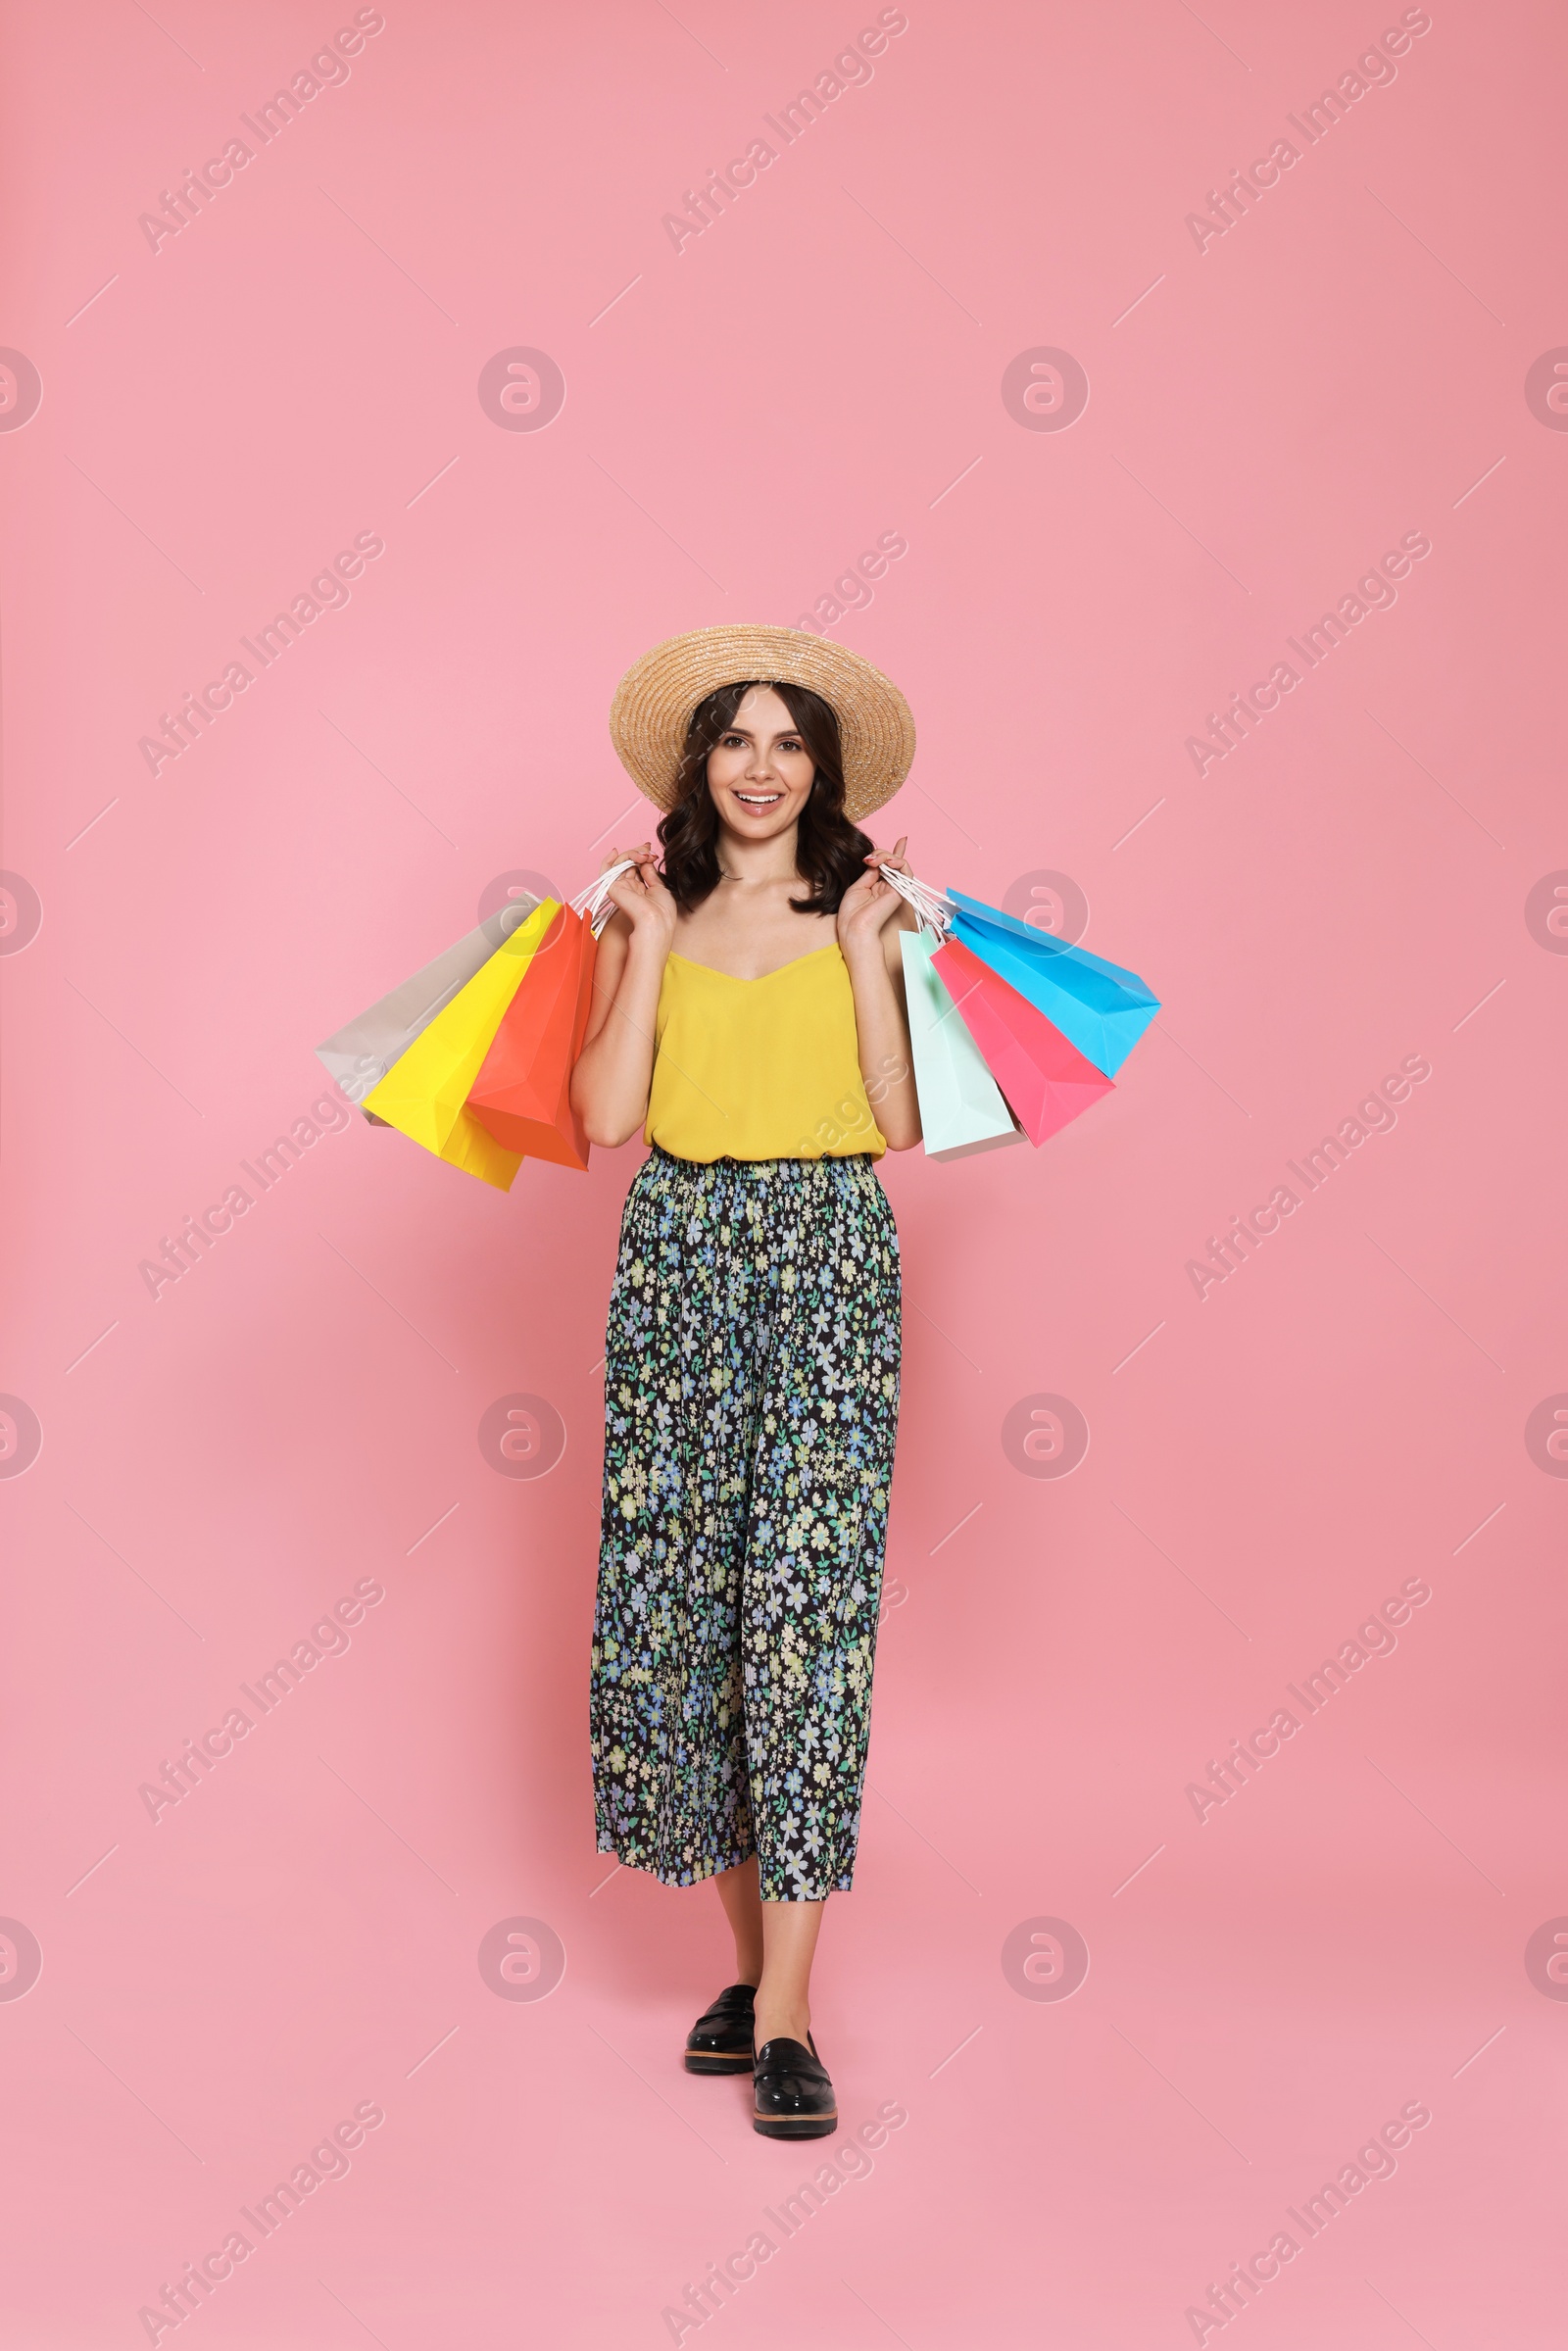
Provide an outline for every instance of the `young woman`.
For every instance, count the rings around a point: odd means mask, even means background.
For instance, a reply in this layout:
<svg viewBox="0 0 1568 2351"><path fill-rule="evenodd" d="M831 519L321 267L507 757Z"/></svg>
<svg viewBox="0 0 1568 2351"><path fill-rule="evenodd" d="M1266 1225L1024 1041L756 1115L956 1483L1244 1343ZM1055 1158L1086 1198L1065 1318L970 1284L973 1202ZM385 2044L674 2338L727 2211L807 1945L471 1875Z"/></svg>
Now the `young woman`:
<svg viewBox="0 0 1568 2351"><path fill-rule="evenodd" d="M611 717L616 748L640 788L662 808L662 871L648 842L629 852L596 961L595 1005L571 1090L590 1142L614 1149L641 1128L650 1150L626 1200L607 1329L605 1500L590 1694L598 1846L676 1886L713 1878L736 1941L736 1979L692 2029L684 2060L691 2072L755 2074L755 2128L774 2137L826 2136L838 2127L834 2090L809 2032L808 1978L826 1895L851 1886L858 1836L899 1392L901 1306L898 1238L874 1159L919 1141L897 930L914 919L875 868L888 858L856 825L902 783L913 754L913 720L891 681L838 645L788 629L716 628L656 647L623 679Z"/></svg>

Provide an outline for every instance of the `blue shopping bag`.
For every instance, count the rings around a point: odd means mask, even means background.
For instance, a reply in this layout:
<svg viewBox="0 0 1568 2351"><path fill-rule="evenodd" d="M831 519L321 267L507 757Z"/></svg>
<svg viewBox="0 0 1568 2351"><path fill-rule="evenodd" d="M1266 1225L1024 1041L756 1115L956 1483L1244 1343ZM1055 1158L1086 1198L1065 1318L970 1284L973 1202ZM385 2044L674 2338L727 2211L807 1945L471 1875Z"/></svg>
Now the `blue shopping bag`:
<svg viewBox="0 0 1568 2351"><path fill-rule="evenodd" d="M1100 1071L1113 1077L1153 1017L1160 1004L1141 978L1085 950L1061 941L955 889L947 893L955 907L954 936L1047 1017Z"/></svg>

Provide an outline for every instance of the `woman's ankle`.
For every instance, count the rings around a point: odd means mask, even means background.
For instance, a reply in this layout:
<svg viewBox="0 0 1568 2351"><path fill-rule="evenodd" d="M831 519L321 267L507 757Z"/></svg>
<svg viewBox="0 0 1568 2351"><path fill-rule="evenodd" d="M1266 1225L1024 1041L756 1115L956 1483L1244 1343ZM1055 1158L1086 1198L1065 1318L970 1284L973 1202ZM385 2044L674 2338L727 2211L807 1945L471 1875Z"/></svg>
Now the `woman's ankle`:
<svg viewBox="0 0 1568 2351"><path fill-rule="evenodd" d="M797 2003L773 2002L759 1998L756 2007L755 2042L759 2050L770 2039L789 2038L808 2046L809 2033L809 2009Z"/></svg>

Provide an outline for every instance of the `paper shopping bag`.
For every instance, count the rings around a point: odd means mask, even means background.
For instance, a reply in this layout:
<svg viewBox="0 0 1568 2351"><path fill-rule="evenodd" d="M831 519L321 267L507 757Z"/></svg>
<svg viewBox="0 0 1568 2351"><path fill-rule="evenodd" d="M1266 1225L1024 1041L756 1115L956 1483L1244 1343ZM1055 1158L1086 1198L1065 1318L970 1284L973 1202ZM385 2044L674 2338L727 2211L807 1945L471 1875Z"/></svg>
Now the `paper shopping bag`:
<svg viewBox="0 0 1568 2351"><path fill-rule="evenodd" d="M1031 1004L960 942L949 940L936 950L932 959L976 1046L1032 1144L1038 1146L1113 1088L1113 1081L1100 1070Z"/></svg>
<svg viewBox="0 0 1568 2351"><path fill-rule="evenodd" d="M1039 1011L1103 1074L1114 1075L1159 1008L1158 1001L1137 975L954 890L947 893L956 907L954 936Z"/></svg>
<svg viewBox="0 0 1568 2351"><path fill-rule="evenodd" d="M522 1156L499 1144L466 1109L466 1097L504 1013L560 908L558 901L544 900L429 1024L364 1101L365 1106L440 1157L503 1190L509 1190Z"/></svg>
<svg viewBox="0 0 1568 2351"><path fill-rule="evenodd" d="M506 1010L466 1101L469 1113L496 1142L511 1151L579 1170L588 1167L589 1144L569 1100L570 1078L589 1019L597 943L589 922L569 906L560 910Z"/></svg>
<svg viewBox="0 0 1568 2351"><path fill-rule="evenodd" d="M931 932L900 932L913 1070L926 1156L946 1161L1022 1141L1023 1135L931 959L939 942Z"/></svg>
<svg viewBox="0 0 1568 2351"><path fill-rule="evenodd" d="M459 991L467 984L540 903L530 896L508 904L316 1049L317 1054L350 1100L359 1104Z"/></svg>

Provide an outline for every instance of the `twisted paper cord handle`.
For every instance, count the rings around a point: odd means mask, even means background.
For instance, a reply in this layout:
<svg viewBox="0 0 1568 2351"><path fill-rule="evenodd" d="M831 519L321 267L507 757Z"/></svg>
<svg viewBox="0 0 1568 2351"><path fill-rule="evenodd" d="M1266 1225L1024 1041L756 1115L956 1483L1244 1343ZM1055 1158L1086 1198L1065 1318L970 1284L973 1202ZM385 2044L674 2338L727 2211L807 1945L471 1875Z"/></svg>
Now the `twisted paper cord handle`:
<svg viewBox="0 0 1568 2351"><path fill-rule="evenodd" d="M914 877L884 863L877 868L881 876L916 911L922 929L929 928L942 938L951 930L953 924L952 902L946 895Z"/></svg>
<svg viewBox="0 0 1568 2351"><path fill-rule="evenodd" d="M588 920L595 939L601 934L614 909L608 894L610 887L621 874L631 868L636 860L625 858L609 867L592 882L567 902L571 909Z"/></svg>

